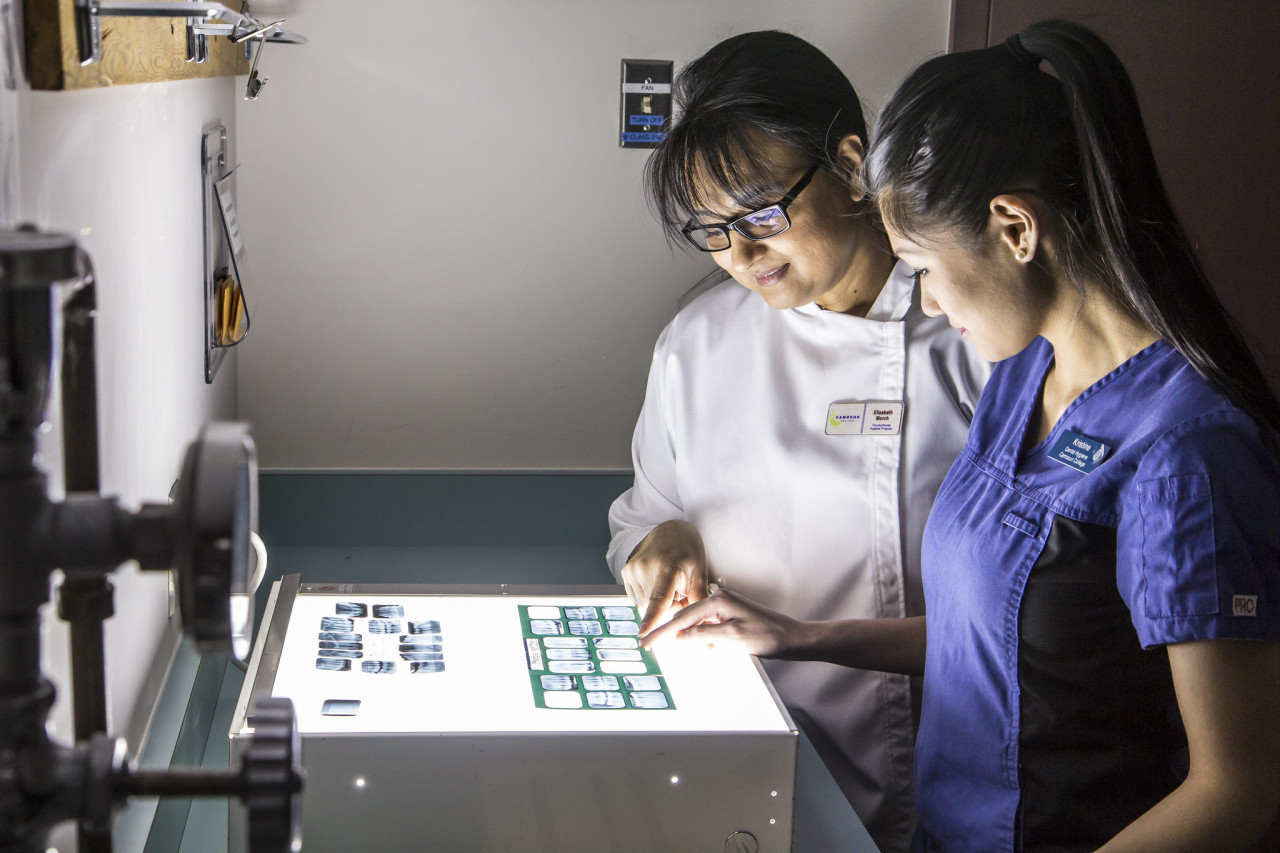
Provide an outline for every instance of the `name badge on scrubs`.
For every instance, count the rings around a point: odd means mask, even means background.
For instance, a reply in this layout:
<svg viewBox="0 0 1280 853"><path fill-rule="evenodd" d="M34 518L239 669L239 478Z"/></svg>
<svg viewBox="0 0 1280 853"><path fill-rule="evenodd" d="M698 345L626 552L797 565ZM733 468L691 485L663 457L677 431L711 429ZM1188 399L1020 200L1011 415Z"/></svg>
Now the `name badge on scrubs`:
<svg viewBox="0 0 1280 853"><path fill-rule="evenodd" d="M1086 473L1092 472L1105 458L1112 448L1096 439L1065 429L1048 452L1049 457L1068 466Z"/></svg>
<svg viewBox="0 0 1280 853"><path fill-rule="evenodd" d="M867 401L857 402L831 403L829 407L825 432L829 435L898 435L901 429L904 404L900 401Z"/></svg>

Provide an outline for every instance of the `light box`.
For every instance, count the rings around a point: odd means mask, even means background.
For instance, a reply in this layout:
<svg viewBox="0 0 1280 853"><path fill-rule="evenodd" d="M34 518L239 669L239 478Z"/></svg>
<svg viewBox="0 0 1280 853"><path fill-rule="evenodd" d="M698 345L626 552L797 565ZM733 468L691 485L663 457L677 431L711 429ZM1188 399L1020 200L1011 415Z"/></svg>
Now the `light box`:
<svg viewBox="0 0 1280 853"><path fill-rule="evenodd" d="M234 767L245 744L246 708L256 695L286 696L294 701L307 779L303 794L303 849L311 853L354 850L519 851L791 850L797 730L753 656L677 643L646 651L636 642L637 614L618 587L470 587L300 584L296 574L275 583L229 734ZM243 849L243 811L232 806L231 850Z"/></svg>

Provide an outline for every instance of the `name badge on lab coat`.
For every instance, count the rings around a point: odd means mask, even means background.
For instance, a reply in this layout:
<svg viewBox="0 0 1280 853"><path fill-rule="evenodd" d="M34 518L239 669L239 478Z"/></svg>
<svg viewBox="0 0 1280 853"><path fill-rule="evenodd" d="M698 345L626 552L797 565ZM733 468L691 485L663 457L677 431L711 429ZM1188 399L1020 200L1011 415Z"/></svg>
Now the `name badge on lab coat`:
<svg viewBox="0 0 1280 853"><path fill-rule="evenodd" d="M825 432L829 435L898 435L901 430L904 403L900 401L868 401L856 402L831 403L829 407Z"/></svg>

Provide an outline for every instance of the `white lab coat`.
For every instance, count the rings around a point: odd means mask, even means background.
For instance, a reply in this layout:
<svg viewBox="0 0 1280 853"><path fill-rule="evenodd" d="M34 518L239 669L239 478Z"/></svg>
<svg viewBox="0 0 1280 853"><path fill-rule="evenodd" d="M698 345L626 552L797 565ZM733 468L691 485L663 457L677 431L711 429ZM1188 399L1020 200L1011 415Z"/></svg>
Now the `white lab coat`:
<svg viewBox="0 0 1280 853"><path fill-rule="evenodd" d="M919 308L910 267L899 262L866 318L820 310L816 305L778 311L731 280L717 286L683 309L662 332L656 346L644 404L633 438L635 484L611 506L609 564L616 577L630 554L654 526L669 519L686 519L702 532L712 579L793 617L815 620L921 615L924 611L919 561L923 526L939 485L961 446L989 368L942 318L928 318ZM765 661L766 668L785 702L793 709L862 820L885 852L907 849L914 822L911 788L914 731L913 684L907 677L847 669L824 663ZM905 401L901 435L827 435L826 426L831 402Z"/></svg>

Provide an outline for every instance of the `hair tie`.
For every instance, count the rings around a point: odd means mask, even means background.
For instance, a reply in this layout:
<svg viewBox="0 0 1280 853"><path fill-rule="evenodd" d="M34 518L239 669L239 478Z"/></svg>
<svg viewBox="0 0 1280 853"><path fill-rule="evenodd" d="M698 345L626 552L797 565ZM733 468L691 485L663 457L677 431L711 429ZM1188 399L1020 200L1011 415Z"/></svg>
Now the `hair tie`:
<svg viewBox="0 0 1280 853"><path fill-rule="evenodd" d="M1042 61L1042 57L1027 49L1018 34L1014 34L1005 40L1003 44L1020 67L1033 71L1038 71Z"/></svg>

